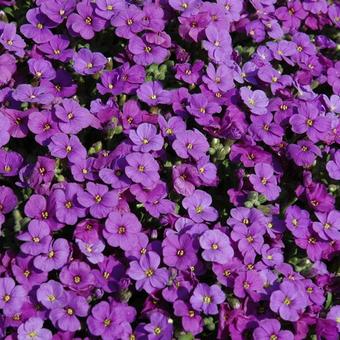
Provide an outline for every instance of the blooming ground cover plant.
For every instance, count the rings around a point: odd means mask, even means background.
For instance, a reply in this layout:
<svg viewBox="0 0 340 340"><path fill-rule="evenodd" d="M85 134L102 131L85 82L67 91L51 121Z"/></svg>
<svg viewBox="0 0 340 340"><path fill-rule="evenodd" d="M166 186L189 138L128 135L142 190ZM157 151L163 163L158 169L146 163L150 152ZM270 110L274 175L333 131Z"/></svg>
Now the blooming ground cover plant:
<svg viewBox="0 0 340 340"><path fill-rule="evenodd" d="M337 339L340 328L340 308L337 304L340 238L340 150L340 60L336 40L340 23L340 6L333 0L218 0L214 1L192 0L127 1L121 0L0 0L0 338L9 340L92 339L116 340L267 339Z"/></svg>

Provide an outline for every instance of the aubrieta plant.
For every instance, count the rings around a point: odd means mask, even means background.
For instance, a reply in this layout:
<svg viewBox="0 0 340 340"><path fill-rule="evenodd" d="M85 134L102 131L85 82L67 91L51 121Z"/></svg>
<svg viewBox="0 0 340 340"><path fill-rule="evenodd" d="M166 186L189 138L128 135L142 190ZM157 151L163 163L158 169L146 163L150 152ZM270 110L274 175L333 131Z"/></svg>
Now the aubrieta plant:
<svg viewBox="0 0 340 340"><path fill-rule="evenodd" d="M266 340L338 339L340 328L340 308L335 297L339 289L340 204L340 71L339 50L340 6L336 0L135 0L0 0L0 338L8 340L138 340L243 339Z"/></svg>

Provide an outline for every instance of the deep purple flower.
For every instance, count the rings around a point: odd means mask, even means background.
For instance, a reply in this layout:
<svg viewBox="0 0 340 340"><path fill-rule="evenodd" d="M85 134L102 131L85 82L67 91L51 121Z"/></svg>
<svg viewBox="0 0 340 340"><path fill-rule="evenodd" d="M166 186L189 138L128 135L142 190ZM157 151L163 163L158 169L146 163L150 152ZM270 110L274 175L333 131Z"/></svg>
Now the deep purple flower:
<svg viewBox="0 0 340 340"><path fill-rule="evenodd" d="M143 328L143 329L147 335L147 338L151 340L164 339L168 339L172 338L173 333L173 329L172 320L163 314L158 312L155 312L151 314L150 319L150 323L146 324Z"/></svg>
<svg viewBox="0 0 340 340"><path fill-rule="evenodd" d="M73 51L72 49L68 49L70 42L66 36L64 35L53 35L48 41L48 42L38 45L38 49L44 53L47 58L48 56L48 58L65 62L71 59L73 55Z"/></svg>
<svg viewBox="0 0 340 340"><path fill-rule="evenodd" d="M244 298L248 293L252 298L254 301L256 298L256 293L259 293L263 291L264 282L259 273L259 272L258 272L254 270L250 271L244 271L239 273L235 280L234 285L234 293L237 297L242 298Z"/></svg>
<svg viewBox="0 0 340 340"><path fill-rule="evenodd" d="M193 310L192 310L190 305L181 300L176 300L173 306L174 308L174 314L177 316L181 316L182 318L182 325L184 330L188 332L190 332L194 335L201 333L203 330L203 322L202 317L201 317Z"/></svg>
<svg viewBox="0 0 340 340"><path fill-rule="evenodd" d="M218 313L218 305L224 302L225 298L225 294L222 291L218 285L214 285L210 286L204 283L199 283L194 290L192 295L190 299L190 302L194 310L198 311L202 311L204 313L208 315L214 315Z"/></svg>
<svg viewBox="0 0 340 340"><path fill-rule="evenodd" d="M53 1L46 2L42 2L40 7L41 11L53 21L57 23L62 23L64 20L66 18L72 13L76 6L76 1L74 0L51 0Z"/></svg>
<svg viewBox="0 0 340 340"><path fill-rule="evenodd" d="M307 167L311 166L315 160L317 156L321 156L321 150L312 142L308 140L301 140L294 144L289 144L287 148L287 150L293 159L296 164L300 166Z"/></svg>
<svg viewBox="0 0 340 340"><path fill-rule="evenodd" d="M315 214L317 217L319 221L312 224L313 229L322 239L332 241L336 241L340 240L340 212L336 210L333 210L327 213L315 212Z"/></svg>
<svg viewBox="0 0 340 340"><path fill-rule="evenodd" d="M168 104L170 103L170 96L168 91L164 90L160 82L156 81L152 81L150 82L146 82L140 86L141 87L137 90L137 94L138 98L149 105Z"/></svg>

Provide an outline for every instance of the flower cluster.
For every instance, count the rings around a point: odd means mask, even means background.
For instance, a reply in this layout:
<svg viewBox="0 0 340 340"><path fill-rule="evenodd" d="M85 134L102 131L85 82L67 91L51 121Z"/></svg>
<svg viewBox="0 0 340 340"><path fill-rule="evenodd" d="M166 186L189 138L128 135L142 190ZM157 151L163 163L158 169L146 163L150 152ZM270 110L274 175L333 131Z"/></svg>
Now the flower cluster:
<svg viewBox="0 0 340 340"><path fill-rule="evenodd" d="M340 198L340 117L340 61L335 39L340 25L340 6L334 1L318 0L162 0L158 1L82 0L0 0L0 338L8 340L39 339L169 340L210 339L337 339L340 328L340 307L335 304L337 262L340 246L340 211L336 209Z"/></svg>

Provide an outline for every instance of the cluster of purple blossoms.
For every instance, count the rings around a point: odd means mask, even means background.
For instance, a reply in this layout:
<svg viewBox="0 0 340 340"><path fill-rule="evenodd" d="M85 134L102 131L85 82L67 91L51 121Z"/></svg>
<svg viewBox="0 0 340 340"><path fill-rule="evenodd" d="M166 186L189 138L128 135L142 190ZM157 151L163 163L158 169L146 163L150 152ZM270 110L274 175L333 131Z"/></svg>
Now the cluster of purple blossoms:
<svg viewBox="0 0 340 340"><path fill-rule="evenodd" d="M123 0L27 0L23 4L14 0L0 0L0 338L7 340L105 339L110 340L269 339L338 339L340 328L340 306L336 304L338 260L340 248L340 115L340 65L336 40L340 22L340 5L334 0L218 0L214 1L194 0L127 1Z"/></svg>

